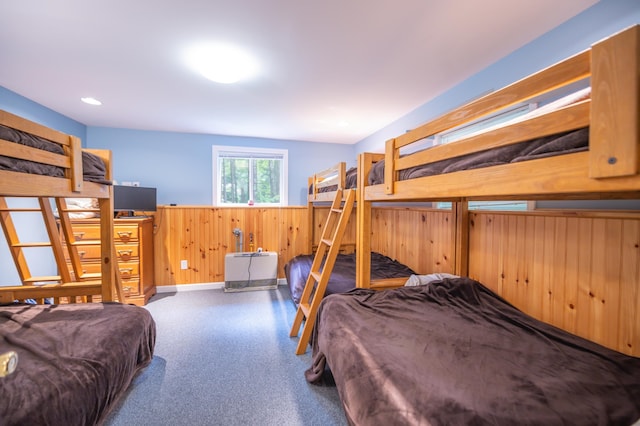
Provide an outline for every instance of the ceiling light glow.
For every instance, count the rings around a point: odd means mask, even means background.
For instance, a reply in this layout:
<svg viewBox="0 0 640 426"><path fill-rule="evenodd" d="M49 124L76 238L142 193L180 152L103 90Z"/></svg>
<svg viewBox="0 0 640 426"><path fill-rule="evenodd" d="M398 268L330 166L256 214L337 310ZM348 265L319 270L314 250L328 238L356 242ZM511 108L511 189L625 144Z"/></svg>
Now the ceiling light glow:
<svg viewBox="0 0 640 426"><path fill-rule="evenodd" d="M229 84L250 78L257 74L259 67L257 61L250 55L244 51L231 45L221 44L209 44L195 47L188 52L187 60L191 68L195 70L211 81L224 84Z"/></svg>
<svg viewBox="0 0 640 426"><path fill-rule="evenodd" d="M81 101L90 105L98 106L102 105L102 102L92 97L83 97L82 96Z"/></svg>

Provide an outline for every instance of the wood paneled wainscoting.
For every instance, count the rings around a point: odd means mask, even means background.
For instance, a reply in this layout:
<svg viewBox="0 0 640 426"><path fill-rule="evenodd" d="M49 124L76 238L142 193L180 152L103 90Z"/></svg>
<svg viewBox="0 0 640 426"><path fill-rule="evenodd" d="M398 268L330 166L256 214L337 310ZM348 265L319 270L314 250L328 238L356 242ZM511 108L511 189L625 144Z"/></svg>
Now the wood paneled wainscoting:
<svg viewBox="0 0 640 426"><path fill-rule="evenodd" d="M640 356L640 213L566 212L470 212L469 261L469 275L488 286L517 307L541 320L624 353Z"/></svg>
<svg viewBox="0 0 640 426"><path fill-rule="evenodd" d="M284 278L283 266L292 257L306 252L308 246L307 207L266 208L254 207L241 207L237 208L198 206L159 206L155 216L156 233L154 238L155 256L155 277L157 286L217 282L224 282L224 265L225 255L236 251L236 239L232 232L234 228L239 228L243 231L244 251L249 251L249 234L253 233L255 251L259 246L265 251L274 251L278 253L278 278ZM187 260L187 269L181 269L181 260Z"/></svg>
<svg viewBox="0 0 640 426"><path fill-rule="evenodd" d="M420 274L426 274L439 272L454 273L454 268L453 260L455 231L453 222L453 214L451 210L414 207L382 207L372 207L371 222L371 250L380 253L405 264Z"/></svg>
<svg viewBox="0 0 640 426"><path fill-rule="evenodd" d="M438 272L444 272L453 273L453 255L454 229L452 223L452 211L425 207L400 207L380 205L372 208L371 229L371 250L375 251L407 265L417 272L424 274ZM317 246L329 211L329 206L315 207L313 211L312 234L314 248ZM342 252L349 253L355 251L356 233L356 215L354 211L351 217L342 241Z"/></svg>

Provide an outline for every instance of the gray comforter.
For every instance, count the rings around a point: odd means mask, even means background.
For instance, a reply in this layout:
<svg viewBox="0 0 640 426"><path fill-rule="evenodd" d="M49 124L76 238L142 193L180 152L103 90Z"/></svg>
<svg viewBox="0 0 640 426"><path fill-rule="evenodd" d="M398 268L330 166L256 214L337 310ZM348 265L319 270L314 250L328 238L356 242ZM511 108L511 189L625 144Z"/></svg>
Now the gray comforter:
<svg viewBox="0 0 640 426"><path fill-rule="evenodd" d="M336 384L349 422L355 425L573 425L630 425L640 418L640 360L600 346L529 317L477 282L466 277L433 282L429 285L382 291L359 289L346 293L327 296L320 305L313 336L313 364L306 373L307 380L314 383L326 381L330 369Z"/></svg>
<svg viewBox="0 0 640 426"><path fill-rule="evenodd" d="M400 171L398 180L404 180L447 173L518 162L588 150L588 127L574 131L545 137L534 140L506 146L422 165ZM384 184L384 159L373 166L368 178L369 185Z"/></svg>

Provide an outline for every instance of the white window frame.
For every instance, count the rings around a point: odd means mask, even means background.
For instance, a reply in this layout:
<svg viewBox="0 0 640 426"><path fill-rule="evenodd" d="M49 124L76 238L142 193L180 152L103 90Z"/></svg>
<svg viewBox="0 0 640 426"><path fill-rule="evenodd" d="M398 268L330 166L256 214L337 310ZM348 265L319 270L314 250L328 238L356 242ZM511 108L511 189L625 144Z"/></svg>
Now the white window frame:
<svg viewBox="0 0 640 426"><path fill-rule="evenodd" d="M254 203L253 206L270 207L288 206L288 150L284 149L225 146L214 145L212 148L212 172L213 191L212 198L214 206L225 206L232 207L247 206L247 204L237 203L222 203L220 199L220 192L218 186L221 181L219 162L221 154L239 154L250 157L252 153L261 158L265 158L272 156L282 161L280 181L280 203Z"/></svg>

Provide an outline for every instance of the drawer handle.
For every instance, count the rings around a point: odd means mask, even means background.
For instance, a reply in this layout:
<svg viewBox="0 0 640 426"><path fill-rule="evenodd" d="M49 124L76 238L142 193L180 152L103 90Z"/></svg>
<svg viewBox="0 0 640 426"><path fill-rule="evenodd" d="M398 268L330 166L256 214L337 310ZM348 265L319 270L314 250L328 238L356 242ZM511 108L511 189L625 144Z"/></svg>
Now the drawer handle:
<svg viewBox="0 0 640 426"><path fill-rule="evenodd" d="M78 251L78 254L80 258L84 258L84 257L86 253L86 251Z"/></svg>
<svg viewBox="0 0 640 426"><path fill-rule="evenodd" d="M130 259L132 255L132 250L118 250L118 253L121 259L126 261Z"/></svg>
<svg viewBox="0 0 640 426"><path fill-rule="evenodd" d="M120 273L125 276L130 276L132 273L133 268L120 268Z"/></svg>
<svg viewBox="0 0 640 426"><path fill-rule="evenodd" d="M85 234L85 232L77 232L79 233L74 233L74 238L77 240L82 240Z"/></svg>
<svg viewBox="0 0 640 426"><path fill-rule="evenodd" d="M133 289L133 288L129 286L125 286L124 285L123 290L126 292L130 293Z"/></svg>
<svg viewBox="0 0 640 426"><path fill-rule="evenodd" d="M117 231L118 236L120 236L122 238L130 238L132 234L132 232L130 231Z"/></svg>

